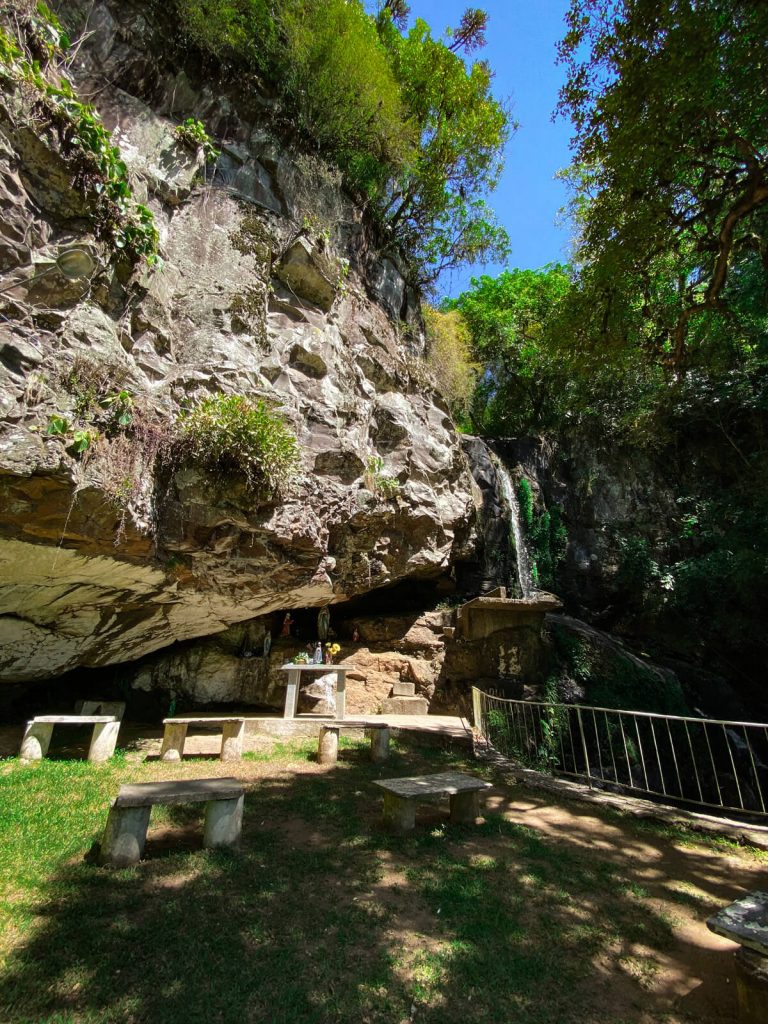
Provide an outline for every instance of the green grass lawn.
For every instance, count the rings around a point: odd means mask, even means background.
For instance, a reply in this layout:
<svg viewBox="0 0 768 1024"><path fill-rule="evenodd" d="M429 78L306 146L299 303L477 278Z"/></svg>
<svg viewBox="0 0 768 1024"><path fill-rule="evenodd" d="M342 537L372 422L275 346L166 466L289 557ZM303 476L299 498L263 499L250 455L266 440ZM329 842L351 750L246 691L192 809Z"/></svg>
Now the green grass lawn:
<svg viewBox="0 0 768 1024"><path fill-rule="evenodd" d="M87 855L103 829L109 800L121 782L215 774L223 770L217 761L191 760L181 765L129 761L119 754L107 767L72 761L48 761L26 766L14 760L0 763L0 1021L7 1024L221 1024L311 1022L399 1022L564 1024L589 1021L628 1024L686 1017L642 1016L655 957L670 949L674 922L613 859L552 839L503 816L490 814L478 827L450 826L439 809L429 809L412 836L398 839L382 831L374 779L457 767L480 773L484 768L451 751L398 749L385 767L369 763L366 745L345 741L338 765L322 769L313 762L314 743L276 746L270 754L248 755L235 769L247 786L242 846L235 853L200 849L200 808L157 808L153 815L146 860L135 868L113 871L97 867ZM679 912L701 912L696 894L676 889ZM616 1000L614 1017L605 1012L612 992ZM623 970L634 957L637 970Z"/></svg>

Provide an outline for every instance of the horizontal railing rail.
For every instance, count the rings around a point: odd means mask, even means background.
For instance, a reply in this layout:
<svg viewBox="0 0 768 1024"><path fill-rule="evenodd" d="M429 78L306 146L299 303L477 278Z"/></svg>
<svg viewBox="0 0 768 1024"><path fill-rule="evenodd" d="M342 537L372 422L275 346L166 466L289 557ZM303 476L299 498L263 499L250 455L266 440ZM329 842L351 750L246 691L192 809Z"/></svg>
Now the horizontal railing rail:
<svg viewBox="0 0 768 1024"><path fill-rule="evenodd" d="M554 774L585 779L591 786L643 794L653 798L753 816L768 817L768 724L670 715L598 707L500 698L473 687L474 720L477 730L494 749L523 766Z"/></svg>

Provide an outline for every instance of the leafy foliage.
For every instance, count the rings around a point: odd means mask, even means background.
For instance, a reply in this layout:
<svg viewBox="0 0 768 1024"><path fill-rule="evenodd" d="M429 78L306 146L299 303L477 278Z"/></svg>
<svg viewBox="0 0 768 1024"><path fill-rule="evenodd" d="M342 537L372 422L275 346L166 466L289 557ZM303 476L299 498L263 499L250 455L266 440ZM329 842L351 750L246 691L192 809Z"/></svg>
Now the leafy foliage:
<svg viewBox="0 0 768 1024"><path fill-rule="evenodd" d="M347 183L365 203L381 230L383 244L404 256L415 282L432 282L441 270L463 262L501 258L507 250L507 236L495 223L484 199L495 186L501 169L501 153L510 129L510 117L491 93L491 72L484 62L465 63L463 57L482 46L487 18L478 8L467 11L457 29L436 40L421 19L404 35L407 4L387 2L373 18L360 0L174 0L184 32L197 47L231 74L255 72L269 81L279 94L283 123L342 169Z"/></svg>
<svg viewBox="0 0 768 1024"><path fill-rule="evenodd" d="M579 260L585 267L585 287L596 317L603 320L599 336L612 344L637 343L678 370L709 350L713 341L711 328L733 308L728 279L766 262L765 222L768 199L768 97L756 68L763 65L768 34L768 6L751 0L686 0L672 5L653 0L572 0L560 53L569 75L562 91L560 109L571 116L575 130L575 162L570 175L576 195L574 208L580 230Z"/></svg>
<svg viewBox="0 0 768 1024"><path fill-rule="evenodd" d="M482 366L471 411L472 424L478 432L504 436L545 429L557 425L565 410L570 388L564 366L552 339L559 309L572 284L568 268L558 264L538 270L506 270L496 278L485 276L472 280L472 288L446 304L447 309L458 309L469 328L472 355Z"/></svg>
<svg viewBox="0 0 768 1024"><path fill-rule="evenodd" d="M456 310L442 311L426 304L422 309L426 328L426 361L440 391L447 401L454 420L460 428L469 427L472 400L480 366L472 360L469 330L461 314Z"/></svg>
<svg viewBox="0 0 768 1024"><path fill-rule="evenodd" d="M174 129L175 133L180 142L195 150L202 149L205 161L211 161L217 159L221 152L216 148L203 123L197 119L189 117Z"/></svg>
<svg viewBox="0 0 768 1024"><path fill-rule="evenodd" d="M364 478L366 486L373 494L380 495L386 499L396 497L400 489L398 480L385 472L383 459L379 456L370 456L367 462Z"/></svg>
<svg viewBox="0 0 768 1024"><path fill-rule="evenodd" d="M401 35L386 17L379 17L379 29L401 89L405 105L418 132L419 146L415 159L389 183L384 219L389 232L396 231L399 241L423 269L422 278L431 280L442 270L466 262L483 262L504 257L509 249L507 235L494 221L483 197L496 187L501 168L501 152L509 134L509 116L491 94L491 72L486 63L478 61L467 67L458 52L462 39L480 41L469 29L459 29L451 46L433 38L429 26L419 18L406 36Z"/></svg>
<svg viewBox="0 0 768 1024"><path fill-rule="evenodd" d="M218 478L235 477L241 479L248 490L257 497L274 498L283 492L298 467L298 450L296 438L285 424L281 416L263 400L253 400L243 396L218 394L204 399L181 417L179 424L180 458L198 463Z"/></svg>
<svg viewBox="0 0 768 1024"><path fill-rule="evenodd" d="M554 504L550 507L536 502L530 482L523 475L516 486L521 521L526 534L532 557L531 567L534 585L546 588L554 587L556 570L565 558L568 539L567 530L563 521L561 508Z"/></svg>
<svg viewBox="0 0 768 1024"><path fill-rule="evenodd" d="M0 26L0 81L14 88L24 85L32 86L39 95L35 110L46 125L57 130L61 147L73 166L73 180L90 202L96 233L134 261L143 256L151 266L157 262L158 234L151 211L145 206L136 202L129 182L127 168L94 107L79 100L65 71L60 68L58 74L46 69L48 64L62 60L70 41L57 19L44 4L38 4L32 13L16 22L18 36L14 38Z"/></svg>

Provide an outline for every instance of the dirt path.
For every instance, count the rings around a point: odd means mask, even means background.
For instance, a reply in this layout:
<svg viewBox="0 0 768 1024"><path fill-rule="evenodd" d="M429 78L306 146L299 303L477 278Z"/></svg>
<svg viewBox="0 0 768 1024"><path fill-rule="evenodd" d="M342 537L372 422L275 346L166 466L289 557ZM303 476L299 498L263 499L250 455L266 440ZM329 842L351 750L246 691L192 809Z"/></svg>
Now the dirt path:
<svg viewBox="0 0 768 1024"><path fill-rule="evenodd" d="M665 954L630 948L617 958L625 978L639 982L653 1006L647 1021L659 1021L659 1010L669 1014L664 1021L702 1020L726 1023L736 1019L733 952L739 947L707 930L706 919L715 911L749 891L768 888L768 864L747 850L685 844L616 816L607 818L579 802L554 802L549 794L540 796L526 787L515 786L510 790L494 790L486 806L564 845L597 854L615 864L630 883L649 894L651 907L672 925L673 944ZM621 1002L636 1003L638 989L621 984L613 965L605 964L604 969L611 972L610 1004L616 1020L621 1019ZM493 855L494 844L484 840L481 853Z"/></svg>

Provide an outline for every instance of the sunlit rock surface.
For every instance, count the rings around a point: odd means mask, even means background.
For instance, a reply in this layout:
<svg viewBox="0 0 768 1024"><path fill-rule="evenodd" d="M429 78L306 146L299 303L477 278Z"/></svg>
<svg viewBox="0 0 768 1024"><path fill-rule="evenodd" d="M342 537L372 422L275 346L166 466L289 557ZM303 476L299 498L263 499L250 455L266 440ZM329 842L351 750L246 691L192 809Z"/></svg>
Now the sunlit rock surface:
<svg viewBox="0 0 768 1024"><path fill-rule="evenodd" d="M101 666L135 659L180 641L208 636L276 609L337 602L393 581L442 574L467 545L474 515L467 465L442 399L423 385L417 360L423 344L415 300L392 261L378 262L367 243L362 218L330 174L282 147L265 129L262 98L222 95L191 81L184 69L147 56L164 50L146 6L98 1L57 6L62 16L87 15L87 38L73 68L81 92L94 99L160 229L163 267L129 277L117 271L104 244L96 242L60 155L21 126L23 110L0 102L0 276L19 285L0 298L0 621L0 680L46 679L79 666ZM258 504L234 481L212 480L193 465L161 477L145 466L123 504L115 500L115 480L138 472L121 448L102 440L77 459L61 438L44 434L51 415L75 418L75 399L63 385L75 361L84 357L105 366L153 421L171 425L191 400L220 391L264 398L279 404L301 444L301 473L284 502ZM89 246L101 263L90 283L66 280L57 270L32 283L32 264L73 243ZM201 118L223 152L215 168L175 140L173 127L192 114ZM398 495L386 499L364 476L374 455L399 483Z"/></svg>

